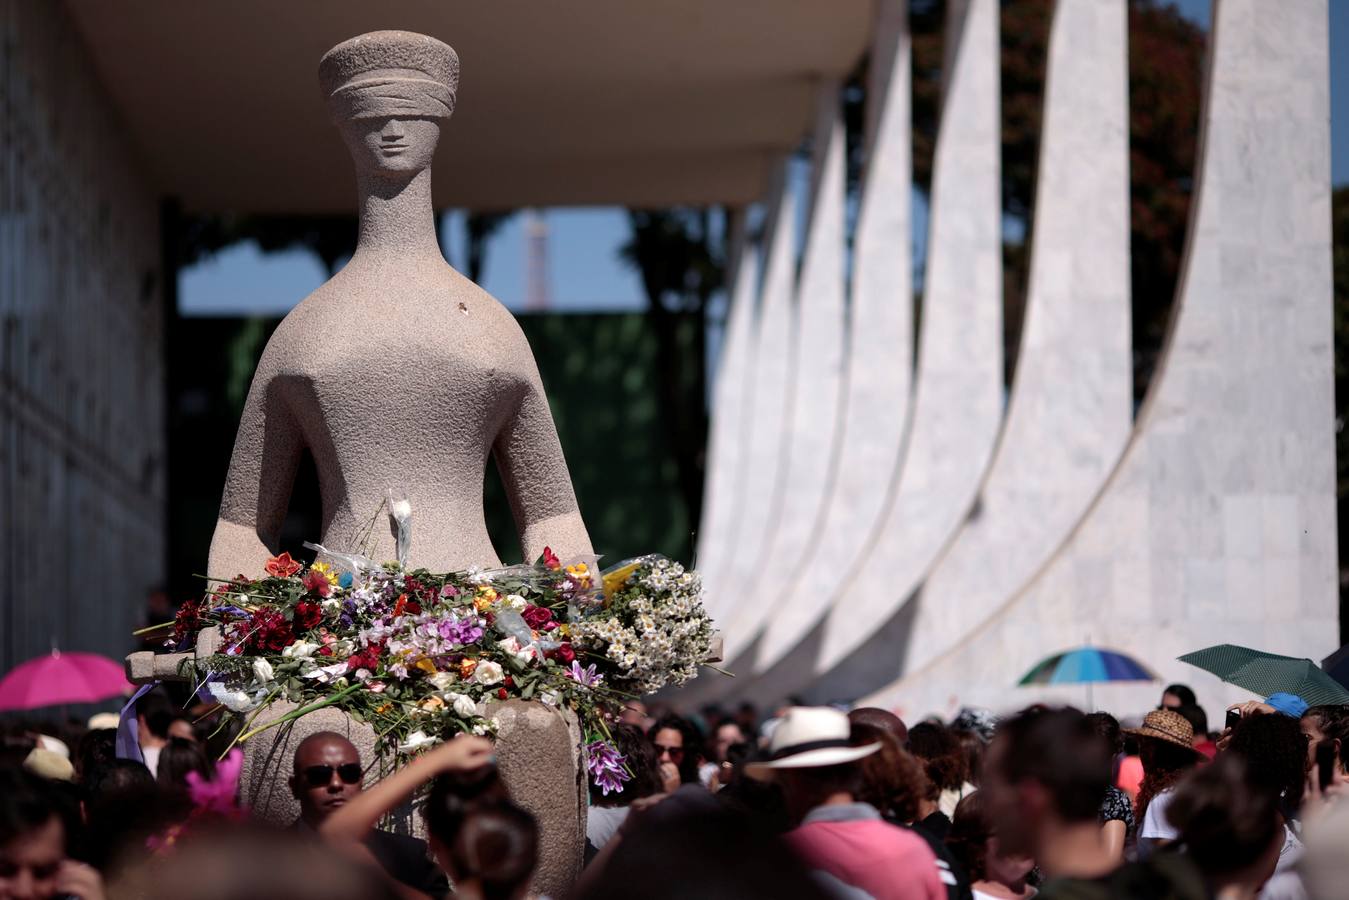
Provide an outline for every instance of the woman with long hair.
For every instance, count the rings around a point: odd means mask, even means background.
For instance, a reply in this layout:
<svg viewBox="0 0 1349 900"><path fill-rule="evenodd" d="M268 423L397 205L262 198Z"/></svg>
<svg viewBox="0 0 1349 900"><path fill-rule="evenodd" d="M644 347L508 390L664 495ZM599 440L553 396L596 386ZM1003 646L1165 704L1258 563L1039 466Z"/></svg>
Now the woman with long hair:
<svg viewBox="0 0 1349 900"><path fill-rule="evenodd" d="M1193 728L1189 720L1172 710L1160 709L1148 713L1141 727L1129 731L1138 741L1144 772L1135 807L1135 820L1139 822L1138 845L1140 857L1145 857L1158 848L1175 841L1180 834L1166 817L1165 812L1177 784L1198 762L1200 756L1193 746Z"/></svg>

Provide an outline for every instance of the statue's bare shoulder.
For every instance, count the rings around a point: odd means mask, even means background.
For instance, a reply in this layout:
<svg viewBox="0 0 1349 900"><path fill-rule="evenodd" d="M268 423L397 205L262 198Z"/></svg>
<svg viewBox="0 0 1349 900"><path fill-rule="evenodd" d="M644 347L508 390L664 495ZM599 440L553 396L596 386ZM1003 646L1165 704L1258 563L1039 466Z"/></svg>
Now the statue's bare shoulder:
<svg viewBox="0 0 1349 900"><path fill-rule="evenodd" d="M258 377L306 369L319 357L329 357L333 353L397 353L401 344L410 352L432 352L449 362L471 365L502 376L533 383L539 377L530 346L513 313L489 293L449 265L445 264L395 279L382 279L344 269L311 293L286 315L271 337L258 368Z"/></svg>

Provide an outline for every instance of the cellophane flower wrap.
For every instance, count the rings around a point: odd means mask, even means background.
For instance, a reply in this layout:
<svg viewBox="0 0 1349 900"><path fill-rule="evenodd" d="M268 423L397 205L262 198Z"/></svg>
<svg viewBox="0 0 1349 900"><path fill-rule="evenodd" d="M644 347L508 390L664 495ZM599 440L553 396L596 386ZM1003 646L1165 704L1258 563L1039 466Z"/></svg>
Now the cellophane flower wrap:
<svg viewBox="0 0 1349 900"><path fill-rule="evenodd" d="M627 700L690 679L707 656L714 629L702 607L699 577L662 556L641 557L599 574L592 557L565 563L549 550L535 565L448 573L404 570L398 563L377 564L336 553L342 569L320 560L307 567L284 553L267 561L265 578L221 581L203 598L185 603L175 619L173 643L181 650L193 646L202 628L219 627L223 641L221 652L191 662L198 690L244 720L239 740L328 705L372 726L385 754L411 754L460 733L487 734L495 729L486 709L491 701L530 699L576 712L586 734L588 769L609 789L624 779L607 731ZM299 708L265 727L252 727L260 710L283 699Z"/></svg>

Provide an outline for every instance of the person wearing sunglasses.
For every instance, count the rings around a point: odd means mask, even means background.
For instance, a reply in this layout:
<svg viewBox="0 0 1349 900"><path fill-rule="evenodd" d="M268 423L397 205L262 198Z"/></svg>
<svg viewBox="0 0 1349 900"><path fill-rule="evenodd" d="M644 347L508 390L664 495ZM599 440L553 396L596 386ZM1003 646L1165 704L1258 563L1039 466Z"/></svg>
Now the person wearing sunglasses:
<svg viewBox="0 0 1349 900"><path fill-rule="evenodd" d="M358 750L348 739L334 732L319 732L304 739L295 749L293 774L289 783L292 793L300 804L301 814L294 827L297 831L317 833L324 821L362 792L365 772ZM430 858L426 842L408 836L372 829L363 842L385 873L398 882L431 897L444 897L449 891L448 880Z"/></svg>
<svg viewBox="0 0 1349 900"><path fill-rule="evenodd" d="M682 784L700 784L699 767L702 762L702 743L701 736L693 724L679 716L671 714L660 718L647 733L657 757L658 766L664 792L671 793Z"/></svg>

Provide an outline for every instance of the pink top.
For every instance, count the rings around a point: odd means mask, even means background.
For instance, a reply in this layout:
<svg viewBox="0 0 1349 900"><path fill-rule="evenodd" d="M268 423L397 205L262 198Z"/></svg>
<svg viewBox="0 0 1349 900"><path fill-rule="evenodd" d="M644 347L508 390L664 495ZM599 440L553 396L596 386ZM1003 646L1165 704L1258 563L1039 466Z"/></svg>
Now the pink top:
<svg viewBox="0 0 1349 900"><path fill-rule="evenodd" d="M936 858L922 838L882 820L873 808L866 804L819 807L806 817L802 825L785 835L788 843L809 868L821 870L879 900L945 900L947 895L939 877Z"/></svg>

